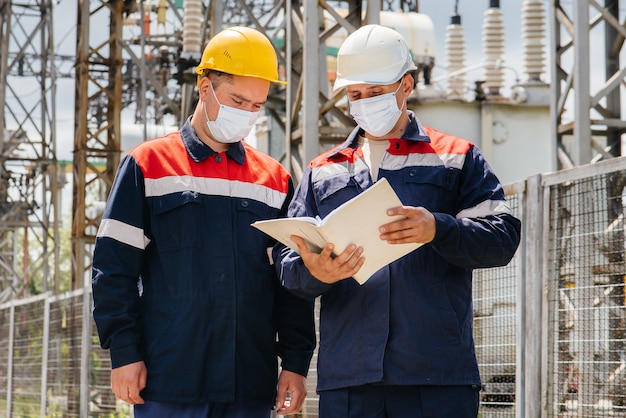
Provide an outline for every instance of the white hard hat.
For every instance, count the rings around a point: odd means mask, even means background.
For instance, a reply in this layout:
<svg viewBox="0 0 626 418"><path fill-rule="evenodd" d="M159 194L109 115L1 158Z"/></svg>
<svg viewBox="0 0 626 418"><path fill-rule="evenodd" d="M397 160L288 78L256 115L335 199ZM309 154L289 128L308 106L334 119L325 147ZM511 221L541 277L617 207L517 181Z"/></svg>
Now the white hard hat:
<svg viewBox="0 0 626 418"><path fill-rule="evenodd" d="M417 69L413 61L406 41L399 33L392 29L381 25L372 24L361 27L347 37L339 49L337 56L337 75L334 85L334 91L349 85L358 84L377 84L384 85L393 83L399 80L406 72Z"/></svg>

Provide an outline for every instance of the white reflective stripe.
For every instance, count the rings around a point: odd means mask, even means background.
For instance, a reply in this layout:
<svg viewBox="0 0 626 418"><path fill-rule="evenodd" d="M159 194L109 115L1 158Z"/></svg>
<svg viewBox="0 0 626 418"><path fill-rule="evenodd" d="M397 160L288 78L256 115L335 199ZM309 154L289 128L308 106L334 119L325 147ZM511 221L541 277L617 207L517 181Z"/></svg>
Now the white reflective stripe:
<svg viewBox="0 0 626 418"><path fill-rule="evenodd" d="M385 154L381 162L380 168L391 171L398 170L411 166L419 166L432 167L441 166L462 169L465 159L465 154L436 154L430 153L426 154L414 153L415 154L403 155L399 155Z"/></svg>
<svg viewBox="0 0 626 418"><path fill-rule="evenodd" d="M255 200L264 203L273 208L280 209L282 206L286 198L286 193L280 192L268 187L252 183L236 181L231 181L230 183L232 187L231 192L232 197L246 198Z"/></svg>
<svg viewBox="0 0 626 418"><path fill-rule="evenodd" d="M370 171L366 164L360 157L353 163L344 161L313 168L311 177L314 183L334 177L340 174L347 174L351 176L358 172L365 171Z"/></svg>
<svg viewBox="0 0 626 418"><path fill-rule="evenodd" d="M151 241L144 235L142 229L132 226L117 220L106 218L108 219L102 219L97 233L97 237L108 237L136 248L144 250Z"/></svg>
<svg viewBox="0 0 626 418"><path fill-rule="evenodd" d="M444 163L444 166L454 168L461 170L463 167L466 158L466 154L440 154L439 156Z"/></svg>
<svg viewBox="0 0 626 418"><path fill-rule="evenodd" d="M347 162L345 161L343 162L335 163L318 167L313 167L311 176L313 183L316 183L335 176L341 173L348 173Z"/></svg>
<svg viewBox="0 0 626 418"><path fill-rule="evenodd" d="M171 176L158 179L145 179L146 197L153 197L160 196L185 191L192 191L207 195L215 195L229 197L247 198L259 201L266 204L271 207L279 209L281 208L286 198L286 194L270 188L266 186L245 182L215 178L204 178L189 176Z"/></svg>
<svg viewBox="0 0 626 418"><path fill-rule="evenodd" d="M471 208L463 210L456 215L456 219L464 218L468 218L485 217L491 215L496 215L504 213L508 214L512 213L510 208L508 202L500 200L487 200Z"/></svg>

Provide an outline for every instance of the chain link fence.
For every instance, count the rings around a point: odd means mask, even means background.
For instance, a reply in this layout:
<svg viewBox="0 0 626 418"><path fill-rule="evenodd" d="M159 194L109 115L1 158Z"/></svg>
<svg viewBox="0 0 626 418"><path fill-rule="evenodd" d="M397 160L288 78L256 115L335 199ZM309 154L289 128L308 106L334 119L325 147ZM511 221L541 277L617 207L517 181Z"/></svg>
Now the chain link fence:
<svg viewBox="0 0 626 418"><path fill-rule="evenodd" d="M555 173L535 176L506 187L509 204L523 223L522 243L512 262L501 268L477 270L474 276L474 329L477 355L484 385L481 395L480 418L531 417L626 417L626 320L624 284L626 275L624 222L626 174L626 157ZM91 296L88 288L57 296L46 295L0 304L0 417L132 417L130 406L116 400L109 387L110 362L107 352L99 348L98 339L91 315ZM316 354L308 378L309 396L298 418L317 418Z"/></svg>
<svg viewBox="0 0 626 418"><path fill-rule="evenodd" d="M550 185L546 191L550 198L548 240L548 314L547 325L548 333L547 356L550 414L554 416L575 417L587 417L626 416L625 330L624 289L625 270L624 265L624 189L626 174L623 170L601 173L583 178L576 178Z"/></svg>
<svg viewBox="0 0 626 418"><path fill-rule="evenodd" d="M88 417L117 418L133 416L130 407L121 402L117 402L111 390L109 381L110 363L108 352L101 350L91 315L91 294L83 289L58 296L42 295L37 297L0 304L0 417L22 418L41 417L49 418Z"/></svg>

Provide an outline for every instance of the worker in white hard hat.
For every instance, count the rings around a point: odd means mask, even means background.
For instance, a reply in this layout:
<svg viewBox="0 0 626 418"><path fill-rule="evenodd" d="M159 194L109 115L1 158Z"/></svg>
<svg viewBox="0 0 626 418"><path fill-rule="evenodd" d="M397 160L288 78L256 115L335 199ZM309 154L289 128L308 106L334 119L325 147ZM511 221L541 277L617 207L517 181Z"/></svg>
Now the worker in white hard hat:
<svg viewBox="0 0 626 418"><path fill-rule="evenodd" d="M472 269L506 265L514 256L520 241L520 221L512 214L500 183L478 148L470 142L422 125L413 112L407 109L407 100L415 85L411 71L415 69L407 44L399 33L381 25L365 25L349 35L338 51L336 89L345 89L351 114L357 125L345 142L313 159L304 171L288 211L290 217L304 216L325 218L334 209L372 187L378 180L387 179L403 205L387 209L390 222L377 226L381 239L391 246L413 243L417 248L380 269L363 282L352 279L367 259L368 242L353 242L345 248L337 248L329 241L319 253L308 249L304 239L295 233L291 238L297 245L298 252L279 244L274 250L275 264L283 285L296 294L309 298L321 297L319 353L317 367L320 418L433 418L474 418L478 415L481 383L474 347L472 328ZM368 212L353 214L366 225Z"/></svg>
<svg viewBox="0 0 626 418"><path fill-rule="evenodd" d="M279 415L295 414L302 406L307 393L305 380L315 345L313 303L290 294L279 282L267 252L276 242L250 225L255 221L285 216L293 186L290 175L278 162L244 142L268 97L270 83L284 83L279 80L277 57L270 40L258 30L242 27L225 28L208 42L197 69L199 100L193 114L178 131L142 143L127 154L121 162L98 231L93 259L93 314L103 348L111 350L111 388L118 398L134 406L134 417L219 418L269 418L274 408Z"/></svg>

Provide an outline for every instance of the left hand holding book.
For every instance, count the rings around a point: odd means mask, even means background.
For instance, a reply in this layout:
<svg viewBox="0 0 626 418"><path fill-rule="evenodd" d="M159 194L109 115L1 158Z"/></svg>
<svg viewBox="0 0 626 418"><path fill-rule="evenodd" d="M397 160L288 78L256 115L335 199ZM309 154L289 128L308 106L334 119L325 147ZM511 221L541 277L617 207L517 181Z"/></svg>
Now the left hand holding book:
<svg viewBox="0 0 626 418"><path fill-rule="evenodd" d="M310 250L319 253L328 242L334 244L336 253L342 253L351 243L364 248L365 263L353 278L361 284L365 283L377 270L423 245L418 243L392 244L380 239L379 226L404 218L387 215L387 209L403 205L385 177L359 195L336 208L323 219L311 217L295 217L257 221L252 225L295 251L299 251L297 246L289 236L294 235L302 237Z"/></svg>

